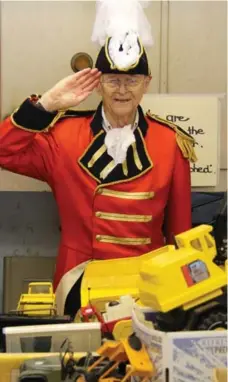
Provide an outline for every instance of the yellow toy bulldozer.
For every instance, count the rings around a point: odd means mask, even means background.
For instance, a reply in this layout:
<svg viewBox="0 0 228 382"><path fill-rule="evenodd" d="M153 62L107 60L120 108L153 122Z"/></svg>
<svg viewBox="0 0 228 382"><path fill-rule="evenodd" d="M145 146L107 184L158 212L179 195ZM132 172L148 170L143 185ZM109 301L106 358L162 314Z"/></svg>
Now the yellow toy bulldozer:
<svg viewBox="0 0 228 382"><path fill-rule="evenodd" d="M55 295L53 289L52 283L48 282L33 282L28 284L28 293L21 294L18 304L17 309L17 313L22 315L33 316L56 316L56 310Z"/></svg>
<svg viewBox="0 0 228 382"><path fill-rule="evenodd" d="M215 241L211 234L212 226L201 225L176 236L176 245L169 245L136 258L119 259L103 261L95 261L88 264L82 281L81 294L82 306L95 305L101 312L108 301L118 300L122 295L130 295L144 305L155 311L156 320L155 325L158 329L166 331L193 330L215 330L227 328L227 317L226 313L227 305L227 283L226 264L219 266L213 261L217 255Z"/></svg>

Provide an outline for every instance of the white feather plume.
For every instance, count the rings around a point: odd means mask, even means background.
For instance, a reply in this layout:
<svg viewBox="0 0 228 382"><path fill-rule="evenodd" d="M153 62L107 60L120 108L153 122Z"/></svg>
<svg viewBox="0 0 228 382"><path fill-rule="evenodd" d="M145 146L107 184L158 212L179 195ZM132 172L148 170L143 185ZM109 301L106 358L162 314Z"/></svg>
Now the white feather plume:
<svg viewBox="0 0 228 382"><path fill-rule="evenodd" d="M137 35L144 46L149 46L153 45L153 39L150 24L144 12L144 8L148 7L150 1L146 0L142 1L138 0L98 0L97 3L96 16L92 36L92 41L97 42L102 46L104 45L107 37L111 37L115 39L120 39L123 43L126 34L130 34Z"/></svg>

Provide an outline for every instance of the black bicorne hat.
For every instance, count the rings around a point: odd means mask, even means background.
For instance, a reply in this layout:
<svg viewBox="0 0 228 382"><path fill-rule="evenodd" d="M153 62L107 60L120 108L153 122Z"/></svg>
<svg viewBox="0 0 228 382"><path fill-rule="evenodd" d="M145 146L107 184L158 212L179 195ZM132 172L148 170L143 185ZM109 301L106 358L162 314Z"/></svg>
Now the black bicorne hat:
<svg viewBox="0 0 228 382"><path fill-rule="evenodd" d="M108 38L105 45L101 48L97 57L95 67L104 74L131 74L129 75L139 74L149 76L150 74L150 70L147 55L145 49L142 45L138 39L139 54L137 59L135 63L130 65L123 68L118 67L114 62L109 53L109 46L111 38ZM122 47L120 44L119 51L121 55Z"/></svg>
<svg viewBox="0 0 228 382"><path fill-rule="evenodd" d="M151 27L143 10L149 5L150 1L140 0L97 0L96 16L92 36L92 41L98 43L101 47L96 62L95 67L104 74L108 73L121 74L140 74L149 76L150 72L145 47L153 46L153 38L151 32Z"/></svg>

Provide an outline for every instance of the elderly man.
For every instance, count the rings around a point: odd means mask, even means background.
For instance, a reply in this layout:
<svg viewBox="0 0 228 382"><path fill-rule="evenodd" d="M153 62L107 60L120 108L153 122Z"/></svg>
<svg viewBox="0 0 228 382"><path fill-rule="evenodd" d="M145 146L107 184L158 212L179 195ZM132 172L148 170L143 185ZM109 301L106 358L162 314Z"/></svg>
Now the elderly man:
<svg viewBox="0 0 228 382"><path fill-rule="evenodd" d="M57 203L62 227L61 240L57 261L54 284L59 312L74 314L80 305L79 289L80 279L87 263L94 259L105 259L138 256L172 242L173 235L189 229L191 225L191 200L189 160L195 160L192 144L192 138L175 126L152 115L145 116L139 104L151 80L147 57L144 47L138 43L140 53L135 63L123 69L114 64L109 48L110 40L107 40L98 55L95 69L85 69L64 79L40 97L32 96L25 100L12 116L3 121L0 127L0 166L8 170L44 181L50 185ZM78 112L68 109L78 105L89 96L96 87L102 99L96 111Z"/></svg>

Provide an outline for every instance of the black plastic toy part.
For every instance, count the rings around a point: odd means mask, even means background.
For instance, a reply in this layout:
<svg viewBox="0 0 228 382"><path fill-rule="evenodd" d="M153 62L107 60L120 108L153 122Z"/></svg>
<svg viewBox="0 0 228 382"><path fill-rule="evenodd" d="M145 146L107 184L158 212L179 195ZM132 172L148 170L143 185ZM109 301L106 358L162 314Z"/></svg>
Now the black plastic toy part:
<svg viewBox="0 0 228 382"><path fill-rule="evenodd" d="M217 251L217 255L215 259L215 263L218 265L223 265L227 259L227 193L226 193L222 204L220 212L217 217L215 221L214 228L214 236L216 244Z"/></svg>
<svg viewBox="0 0 228 382"><path fill-rule="evenodd" d="M135 333L134 333L128 337L128 342L131 348L137 351L140 351L142 348L142 344L141 340L137 337Z"/></svg>

